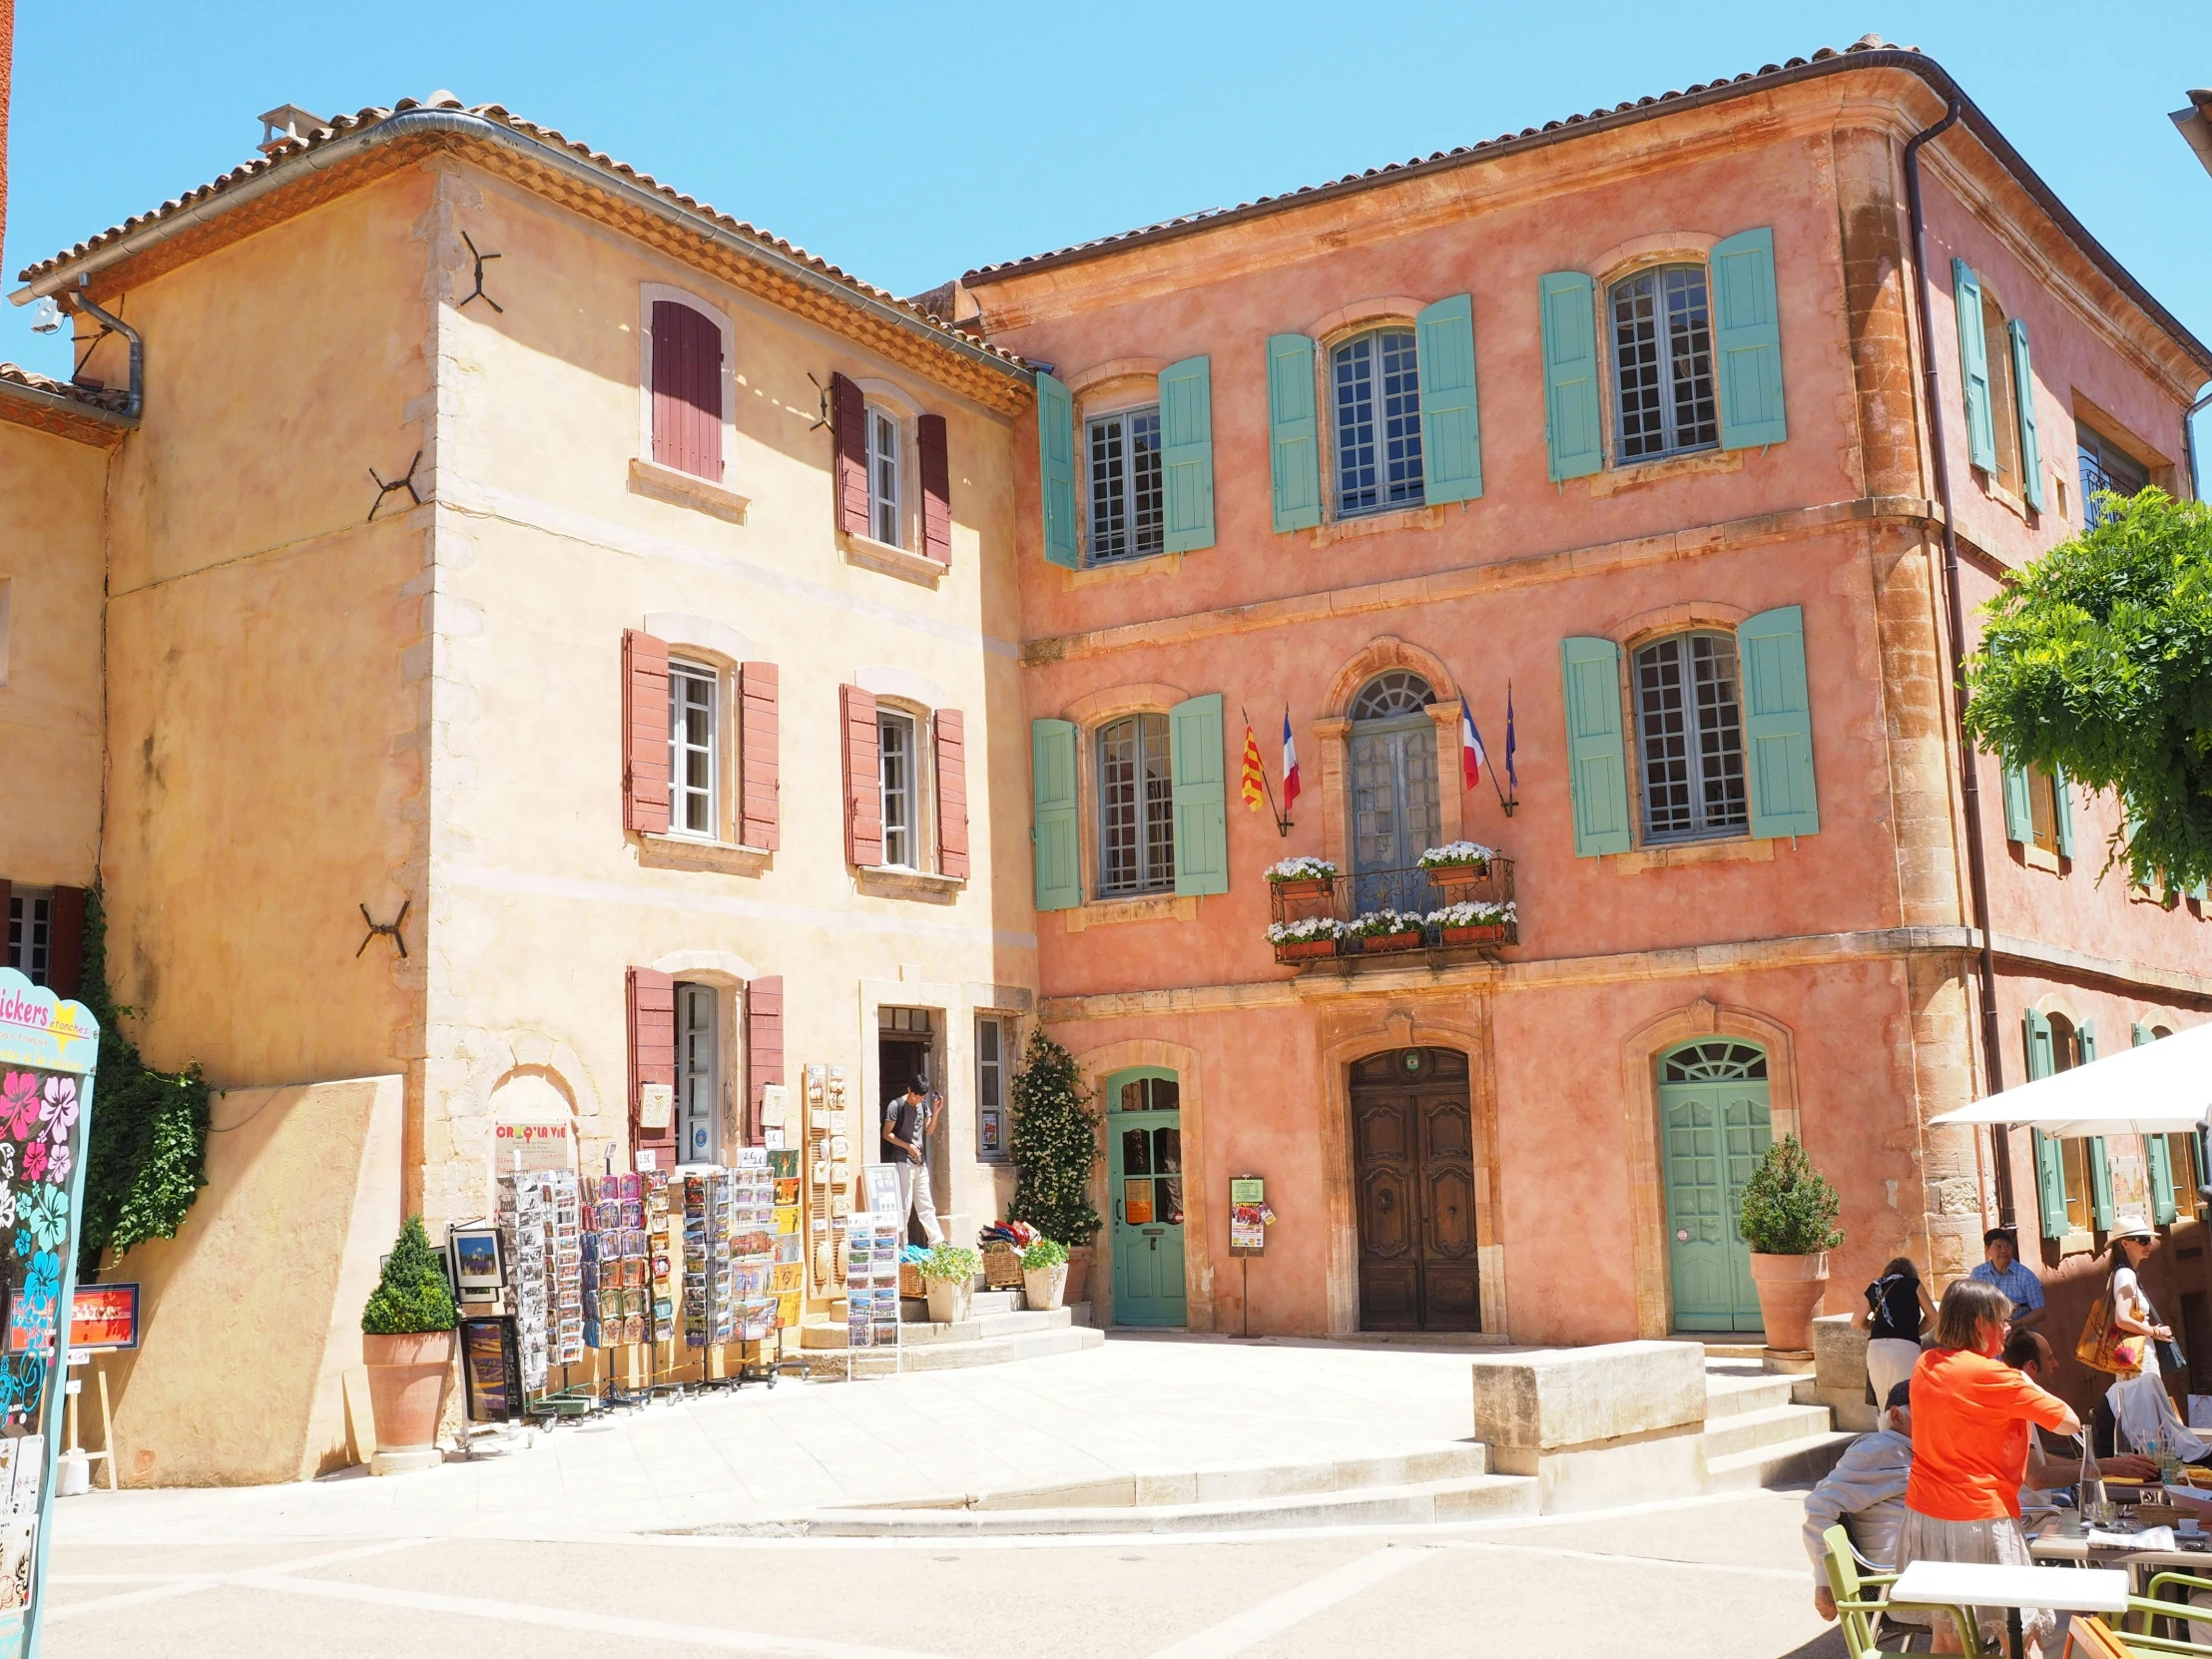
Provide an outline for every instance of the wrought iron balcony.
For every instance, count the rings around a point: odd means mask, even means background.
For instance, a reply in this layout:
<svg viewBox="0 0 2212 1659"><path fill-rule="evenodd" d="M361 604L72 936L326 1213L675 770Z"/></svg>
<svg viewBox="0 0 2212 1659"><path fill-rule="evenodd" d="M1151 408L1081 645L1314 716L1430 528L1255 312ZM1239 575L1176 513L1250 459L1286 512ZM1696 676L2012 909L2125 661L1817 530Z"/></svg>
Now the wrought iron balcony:
<svg viewBox="0 0 2212 1659"><path fill-rule="evenodd" d="M1333 922L1349 928L1365 917L1393 913L1418 919L1413 927L1379 936L1332 936L1328 931L1313 939L1275 939L1277 960L1303 966L1355 960L1374 962L1412 953L1451 956L1492 954L1498 946L1518 943L1512 860L1493 856L1484 866L1437 869L1414 867L1342 873L1332 877L1270 883L1271 920L1281 929L1304 921ZM1491 912L1471 920L1447 921L1444 914L1461 902Z"/></svg>

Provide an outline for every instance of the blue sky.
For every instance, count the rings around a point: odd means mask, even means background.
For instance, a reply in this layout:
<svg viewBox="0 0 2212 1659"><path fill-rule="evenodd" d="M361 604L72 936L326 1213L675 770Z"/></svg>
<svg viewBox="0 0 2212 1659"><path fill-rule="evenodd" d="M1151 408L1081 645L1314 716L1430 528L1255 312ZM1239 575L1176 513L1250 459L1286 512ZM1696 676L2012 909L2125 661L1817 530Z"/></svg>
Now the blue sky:
<svg viewBox="0 0 2212 1659"><path fill-rule="evenodd" d="M323 115L445 88L552 126L899 292L915 292L973 266L1301 185L1850 42L1869 29L1936 55L2097 237L2200 337L2212 339L2212 183L2166 119L2189 85L2212 84L2212 5L2202 0L2128 0L2125 5L1658 4L735 4L612 8L539 0L394 0L374 8L124 2L101 8L99 30L57 0L19 0L6 275L251 158L260 111L288 100ZM0 356L66 373L66 348L30 332L26 310L0 309Z"/></svg>

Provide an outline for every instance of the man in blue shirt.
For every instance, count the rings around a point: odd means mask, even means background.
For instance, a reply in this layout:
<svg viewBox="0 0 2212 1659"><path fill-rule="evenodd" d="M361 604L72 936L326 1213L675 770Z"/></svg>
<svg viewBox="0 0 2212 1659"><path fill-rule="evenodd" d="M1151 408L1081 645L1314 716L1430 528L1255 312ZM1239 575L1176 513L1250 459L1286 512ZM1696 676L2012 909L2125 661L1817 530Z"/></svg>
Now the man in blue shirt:
<svg viewBox="0 0 2212 1659"><path fill-rule="evenodd" d="M2016 1235L2009 1228L1993 1227L1984 1234L1985 1261L1973 1268L1970 1278L1993 1286L2009 1299L2013 1307L2007 1331L2014 1334L2040 1325L2045 1311L2043 1290L2035 1273L2017 1261Z"/></svg>

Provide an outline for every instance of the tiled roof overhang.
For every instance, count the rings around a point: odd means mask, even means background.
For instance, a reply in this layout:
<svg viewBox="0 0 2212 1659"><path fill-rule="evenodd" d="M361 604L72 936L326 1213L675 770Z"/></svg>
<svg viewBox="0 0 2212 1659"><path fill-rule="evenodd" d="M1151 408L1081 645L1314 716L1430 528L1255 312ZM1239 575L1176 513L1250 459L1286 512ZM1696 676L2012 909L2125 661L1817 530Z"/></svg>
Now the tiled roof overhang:
<svg viewBox="0 0 2212 1659"><path fill-rule="evenodd" d="M28 427L98 447L114 448L138 421L104 405L119 394L72 385L9 362L0 362L0 422Z"/></svg>

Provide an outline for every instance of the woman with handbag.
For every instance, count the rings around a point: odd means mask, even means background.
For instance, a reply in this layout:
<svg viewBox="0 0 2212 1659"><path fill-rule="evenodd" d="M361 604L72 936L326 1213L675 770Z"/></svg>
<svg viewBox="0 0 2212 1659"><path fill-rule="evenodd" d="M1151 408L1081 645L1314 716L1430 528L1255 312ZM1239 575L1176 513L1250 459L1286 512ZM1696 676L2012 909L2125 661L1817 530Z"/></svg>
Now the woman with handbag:
<svg viewBox="0 0 2212 1659"><path fill-rule="evenodd" d="M2160 1322L2139 1280L2139 1269L2156 1248L2157 1236L2143 1219L2130 1217L2116 1223L2110 1240L2107 1298L2110 1326L2118 1340L2113 1346L2114 1381L2107 1394L2120 1435L2135 1449L2156 1456L2168 1453L2190 1463L2212 1454L2212 1446L2185 1426L2165 1387L2160 1360L2161 1348L2171 1349L2173 1335L2170 1327Z"/></svg>
<svg viewBox="0 0 2212 1659"><path fill-rule="evenodd" d="M1866 1310L1853 1314L1853 1326L1868 1333L1867 1366L1875 1399L1886 1400L1896 1385L1910 1379L1921 1355L1920 1337L1936 1323L1936 1308L1911 1258L1901 1257L1890 1261L1881 1278L1865 1289Z"/></svg>

